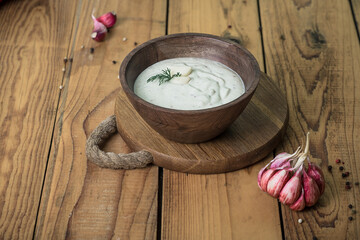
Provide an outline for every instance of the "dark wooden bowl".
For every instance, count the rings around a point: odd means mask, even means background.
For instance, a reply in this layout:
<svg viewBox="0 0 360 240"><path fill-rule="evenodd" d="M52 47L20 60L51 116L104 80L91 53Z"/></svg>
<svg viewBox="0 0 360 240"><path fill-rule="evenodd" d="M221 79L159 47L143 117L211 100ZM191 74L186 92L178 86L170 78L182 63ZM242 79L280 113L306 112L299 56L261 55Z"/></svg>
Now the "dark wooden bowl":
<svg viewBox="0 0 360 240"><path fill-rule="evenodd" d="M183 143L197 143L207 141L221 134L230 124L234 122L247 105L255 91L259 82L260 74L259 66L253 55L244 48L237 44L216 36L204 34L190 33L183 33L164 36L149 41L137 47L128 54L123 61L120 68L120 81L123 89L131 103L142 118L156 131L168 139ZM240 75L245 85L245 93L238 98L226 104L212 108L200 110L178 110L170 109L151 104L134 94L134 83L138 75L149 66L159 61L179 57L193 57L204 58L220 62L232 69Z"/></svg>

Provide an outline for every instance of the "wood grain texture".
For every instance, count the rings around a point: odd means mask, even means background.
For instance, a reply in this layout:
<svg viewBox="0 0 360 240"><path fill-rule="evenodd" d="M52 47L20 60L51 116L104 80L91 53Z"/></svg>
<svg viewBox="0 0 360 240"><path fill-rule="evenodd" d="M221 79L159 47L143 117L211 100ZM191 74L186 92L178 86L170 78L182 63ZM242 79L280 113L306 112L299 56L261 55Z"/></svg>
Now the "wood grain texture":
<svg viewBox="0 0 360 240"><path fill-rule="evenodd" d="M257 188L257 173L265 163L261 162L246 169L226 174L210 175L190 175L164 170L163 177L162 239L275 239L281 239L281 230L278 211L277 201L269 197L264 197L264 193ZM262 59L261 37L258 30L259 26L257 1L227 1L188 0L184 1L169 1L169 33L186 32L201 32L219 35L229 32L233 39L243 39L242 44L251 51L259 62L260 68L263 68ZM227 28L230 23L232 25L231 29Z"/></svg>
<svg viewBox="0 0 360 240"><path fill-rule="evenodd" d="M234 1L228 0L210 0L206 1L198 0L193 0L177 1L173 0L169 2L169 6L168 33L195 32L205 33L222 36L241 44L253 54L258 62L262 71L263 69L263 61L261 39L259 28L260 27L257 10L257 2L253 0Z"/></svg>
<svg viewBox="0 0 360 240"><path fill-rule="evenodd" d="M59 90L63 77L63 58L66 54L70 38L71 25L61 24L68 20L72 21L74 13L74 1L52 1L32 0L30 1L9 1L1 4L0 13L0 153L0 239L31 239L33 234L48 155L59 96Z"/></svg>
<svg viewBox="0 0 360 240"><path fill-rule="evenodd" d="M154 239L156 234L158 171L158 167L150 167L145 169L125 171L117 170L101 169L86 160L85 153L85 142L90 133L101 121L114 112L114 102L115 96L120 86L117 76L121 60L134 46L134 42L141 43L151 38L164 34L165 30L166 1L122 1L109 0L105 1L79 1L76 18L74 24L73 41L69 55L73 57L73 62L66 77L65 86L61 99L61 105L55 131L55 139L52 149L38 218L35 239L102 239L106 238L121 239ZM91 14L94 8L96 16L109 11L115 11L118 16L118 21L107 36L104 42L98 43L89 38L92 28ZM107 150L118 152L128 152L129 150L120 137L117 135L108 145ZM92 47L95 49L93 54L88 50ZM124 36L127 40L123 41ZM117 63L113 64L114 59Z"/></svg>
<svg viewBox="0 0 360 240"><path fill-rule="evenodd" d="M143 120L132 106L125 93L121 90L116 100L115 109L118 131L130 148L136 151L145 150L151 152L154 159L154 164L171 170L180 172L209 174L210 173L220 173L237 170L251 165L265 157L274 150L281 140L286 130L288 118L288 110L285 98L273 81L264 74L262 74L259 85L252 99L245 110L225 132L213 140L197 144L183 144L172 141L165 138L155 131Z"/></svg>
<svg viewBox="0 0 360 240"><path fill-rule="evenodd" d="M326 187L324 195L320 199L317 205L300 213L292 212L286 207L282 207L285 235L286 239L312 239L313 235L320 239L360 239L360 227L358 214L353 215L347 205L352 204L357 211L360 204L360 188L353 183L359 181L360 170L358 161L359 157L357 150L360 145L360 81L359 42L348 1L293 1L260 1L261 19L263 26L263 31L267 73L277 80L282 89L286 91L290 112L290 121L286 139L283 146L279 151L285 150L290 152L303 142L307 131L311 131L310 149L311 159L322 167L325 174ZM338 157L343 160L345 170L350 172L350 176L344 180L335 162ZM346 191L345 186L347 180L353 188ZM333 165L332 173L326 170L328 165ZM300 226L297 222L298 217L305 221ZM353 221L348 220L349 215L353 217Z"/></svg>

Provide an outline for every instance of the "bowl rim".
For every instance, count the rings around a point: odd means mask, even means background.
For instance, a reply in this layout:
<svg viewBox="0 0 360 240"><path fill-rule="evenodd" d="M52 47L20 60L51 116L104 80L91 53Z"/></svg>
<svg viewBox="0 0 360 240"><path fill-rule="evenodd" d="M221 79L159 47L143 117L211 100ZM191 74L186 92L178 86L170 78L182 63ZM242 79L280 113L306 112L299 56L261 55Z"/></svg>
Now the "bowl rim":
<svg viewBox="0 0 360 240"><path fill-rule="evenodd" d="M119 72L120 82L124 92L128 95L131 95L134 100L149 108L154 108L160 111L170 113L176 113L181 114L190 115L198 113L208 113L215 112L221 109L227 108L237 104L248 97L252 95L255 91L257 87L260 80L260 69L257 61L253 55L245 48L238 44L228 39L221 37L209 34L201 33L176 33L162 36L149 40L139 45L130 52L123 60L121 64ZM219 105L219 106L201 109L189 110L174 109L168 108L153 104L143 99L138 96L132 91L127 83L125 76L125 71L131 59L137 52L146 47L156 42L162 41L166 39L174 38L178 38L181 37L202 37L216 40L230 44L242 50L249 57L250 61L254 63L255 78L245 93L233 100L227 103ZM225 66L227 65L223 63Z"/></svg>

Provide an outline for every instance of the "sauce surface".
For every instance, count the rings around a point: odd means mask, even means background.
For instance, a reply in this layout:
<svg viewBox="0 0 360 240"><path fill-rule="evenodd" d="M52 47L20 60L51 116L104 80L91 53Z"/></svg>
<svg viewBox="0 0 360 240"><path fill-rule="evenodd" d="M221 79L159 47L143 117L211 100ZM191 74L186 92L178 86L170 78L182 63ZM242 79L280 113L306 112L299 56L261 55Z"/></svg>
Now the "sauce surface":
<svg viewBox="0 0 360 240"><path fill-rule="evenodd" d="M135 82L134 89L135 94L144 100L151 103L162 107L180 110L197 110L215 107L232 101L244 94L245 90L244 84L240 76L230 68L219 62L211 60L199 58L174 58L158 62L150 66L141 73L137 78ZM191 67L191 73L187 77L191 79L186 83L180 83L175 78L160 85L158 80L151 82L146 82L149 78L160 73L167 68L176 70L181 69L188 68ZM181 77L184 78L183 74Z"/></svg>

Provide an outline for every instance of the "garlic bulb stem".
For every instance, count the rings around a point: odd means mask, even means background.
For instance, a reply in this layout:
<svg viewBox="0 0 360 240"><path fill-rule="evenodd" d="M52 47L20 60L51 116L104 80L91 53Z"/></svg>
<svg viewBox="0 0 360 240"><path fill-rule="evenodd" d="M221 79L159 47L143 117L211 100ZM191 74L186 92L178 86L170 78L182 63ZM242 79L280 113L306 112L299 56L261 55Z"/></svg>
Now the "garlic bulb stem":
<svg viewBox="0 0 360 240"><path fill-rule="evenodd" d="M308 132L306 136L306 144L304 150L304 152L299 154L298 157L298 159L296 163L295 162L294 170L298 169L301 165L303 165L304 162L307 157L309 150L309 138L310 132Z"/></svg>

